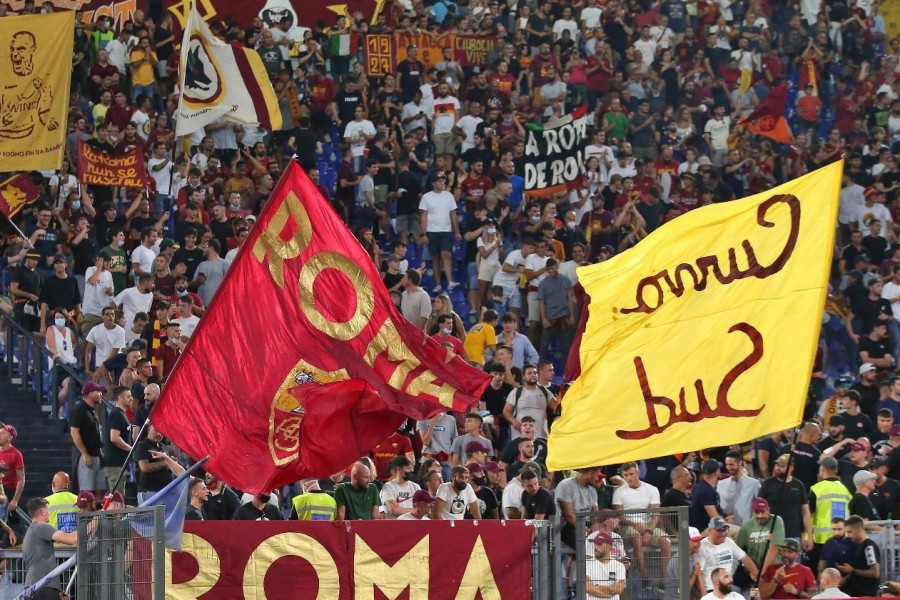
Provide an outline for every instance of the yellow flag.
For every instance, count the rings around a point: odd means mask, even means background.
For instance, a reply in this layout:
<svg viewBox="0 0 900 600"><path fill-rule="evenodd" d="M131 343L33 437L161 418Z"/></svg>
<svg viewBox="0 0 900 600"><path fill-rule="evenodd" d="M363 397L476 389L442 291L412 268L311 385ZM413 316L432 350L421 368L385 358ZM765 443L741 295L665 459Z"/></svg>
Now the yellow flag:
<svg viewBox="0 0 900 600"><path fill-rule="evenodd" d="M65 11L44 15L28 15L0 19L0 83L0 171L58 169L61 165L65 147L74 37L74 11Z"/></svg>
<svg viewBox="0 0 900 600"><path fill-rule="evenodd" d="M551 428L547 466L552 471L618 463L737 443L795 426L801 419L815 353L827 287L843 163L838 162L756 196L694 210L655 231L634 248L603 263L578 269L578 278L590 296L589 313L580 347L581 373L562 400L562 415Z"/></svg>

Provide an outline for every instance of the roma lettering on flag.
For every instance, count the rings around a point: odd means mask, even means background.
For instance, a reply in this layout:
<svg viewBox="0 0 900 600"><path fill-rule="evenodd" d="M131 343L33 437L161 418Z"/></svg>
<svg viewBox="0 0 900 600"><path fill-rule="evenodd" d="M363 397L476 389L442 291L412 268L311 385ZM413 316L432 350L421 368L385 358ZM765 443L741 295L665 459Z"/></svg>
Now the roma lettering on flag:
<svg viewBox="0 0 900 600"><path fill-rule="evenodd" d="M526 124L525 153L517 162L517 173L524 178L526 195L546 195L554 191L573 188L581 182L584 169L584 151L587 145L586 125L587 121L587 106L583 105L554 122Z"/></svg>
<svg viewBox="0 0 900 600"><path fill-rule="evenodd" d="M74 11L64 11L45 15L29 15L0 19L0 38L8 52L0 53L0 73L4 74L0 89L0 171L43 170L59 169L64 155L73 45Z"/></svg>
<svg viewBox="0 0 900 600"><path fill-rule="evenodd" d="M791 130L784 115L784 108L787 97L787 83L782 83L771 90L769 94L752 113L740 122L748 131L768 137L780 143L789 144L793 142Z"/></svg>
<svg viewBox="0 0 900 600"><path fill-rule="evenodd" d="M562 400L562 417L553 423L549 440L548 469L557 470L618 463L737 443L795 426L801 419L818 339L830 265L843 163L838 162L768 191L741 200L699 208L656 230L634 248L600 264L580 268L578 276L590 298L579 350L581 372Z"/></svg>
<svg viewBox="0 0 900 600"><path fill-rule="evenodd" d="M39 192L27 173L20 173L0 183L0 213L6 217L11 219L13 217L28 204L34 202L39 196Z"/></svg>
<svg viewBox="0 0 900 600"><path fill-rule="evenodd" d="M389 437L407 416L419 419L444 411L464 411L478 400L489 380L488 375L454 356L401 316L392 303L374 263L295 161L291 161L165 386L150 418L180 448L195 457L210 455L208 470L244 491L260 492L309 476L321 477L339 471Z"/></svg>
<svg viewBox="0 0 900 600"><path fill-rule="evenodd" d="M135 147L122 154L111 154L94 148L90 143L79 141L78 146L78 161L77 170L79 180L85 185L120 186L127 188L143 188L149 185L151 181L147 174L141 151Z"/></svg>
<svg viewBox="0 0 900 600"><path fill-rule="evenodd" d="M280 130L282 120L277 98L260 55L252 49L241 48L227 44L214 37L208 26L199 14L196 0L192 4L187 23L184 29L180 60L180 85L181 93L176 118L176 136L187 136L220 117L237 123L258 125L270 131Z"/></svg>

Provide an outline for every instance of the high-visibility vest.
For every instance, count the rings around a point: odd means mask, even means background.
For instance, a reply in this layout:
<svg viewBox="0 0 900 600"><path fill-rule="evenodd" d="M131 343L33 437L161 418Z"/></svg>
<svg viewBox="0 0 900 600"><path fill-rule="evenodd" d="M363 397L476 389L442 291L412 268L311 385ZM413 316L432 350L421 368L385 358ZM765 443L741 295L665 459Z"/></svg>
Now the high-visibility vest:
<svg viewBox="0 0 900 600"><path fill-rule="evenodd" d="M818 482L810 488L815 493L816 499L815 513L813 519L813 539L816 544L824 544L832 537L831 526L831 520L837 517L848 518L848 506L852 497L845 485L839 480L827 479Z"/></svg>
<svg viewBox="0 0 900 600"><path fill-rule="evenodd" d="M292 501L293 506L299 520L321 521L334 520L337 506L334 498L326 492L309 492L298 496L294 497Z"/></svg>
<svg viewBox="0 0 900 600"><path fill-rule="evenodd" d="M48 507L50 511L49 524L60 531L68 533L77 531L77 514L80 512L76 505L78 496L66 490L55 493L45 498L49 505Z"/></svg>

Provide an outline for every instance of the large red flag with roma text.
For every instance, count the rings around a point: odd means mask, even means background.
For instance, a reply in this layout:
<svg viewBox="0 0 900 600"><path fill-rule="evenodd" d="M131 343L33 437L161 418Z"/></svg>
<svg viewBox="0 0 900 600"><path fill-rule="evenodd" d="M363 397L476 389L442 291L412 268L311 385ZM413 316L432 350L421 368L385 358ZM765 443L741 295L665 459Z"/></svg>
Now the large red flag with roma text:
<svg viewBox="0 0 900 600"><path fill-rule="evenodd" d="M750 132L765 136L780 143L789 144L793 141L791 130L784 115L784 110L787 99L787 84L783 83L771 89L769 94L749 116L739 122Z"/></svg>
<svg viewBox="0 0 900 600"><path fill-rule="evenodd" d="M177 445L194 457L211 456L207 470L244 491L261 492L306 477L321 477L338 471L388 437L407 416L420 419L448 410L463 411L479 399L489 376L449 352L400 315L382 282L377 267L299 166L291 161L165 385L151 416L152 422Z"/></svg>

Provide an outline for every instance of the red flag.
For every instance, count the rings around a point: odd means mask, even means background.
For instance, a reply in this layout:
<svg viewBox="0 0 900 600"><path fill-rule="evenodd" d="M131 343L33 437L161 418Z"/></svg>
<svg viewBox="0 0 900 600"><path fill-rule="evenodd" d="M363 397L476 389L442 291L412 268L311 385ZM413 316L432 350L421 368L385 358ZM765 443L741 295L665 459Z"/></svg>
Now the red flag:
<svg viewBox="0 0 900 600"><path fill-rule="evenodd" d="M789 126L784 116L784 109L787 98L787 83L783 83L771 89L769 94L749 116L739 122L750 132L765 136L780 143L787 144L792 143L792 134Z"/></svg>
<svg viewBox="0 0 900 600"><path fill-rule="evenodd" d="M142 154L136 146L120 154L113 154L97 149L89 143L82 141L78 141L78 161L77 170L79 180L85 185L118 186L129 188L146 188L152 180L147 174Z"/></svg>
<svg viewBox="0 0 900 600"><path fill-rule="evenodd" d="M448 359L448 352L399 314L380 278L377 267L295 162L289 163L258 220L166 384L151 417L160 430L192 456L210 455L209 470L225 481L247 491L260 492L310 476L320 477L336 472L390 436L406 416L421 419L446 410L463 411L477 401L490 378L458 357Z"/></svg>
<svg viewBox="0 0 900 600"><path fill-rule="evenodd" d="M36 200L39 196L39 192L27 173L20 173L0 183L0 213L10 219L16 215L24 206Z"/></svg>

